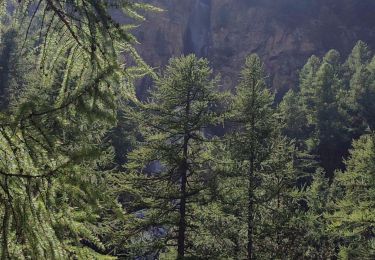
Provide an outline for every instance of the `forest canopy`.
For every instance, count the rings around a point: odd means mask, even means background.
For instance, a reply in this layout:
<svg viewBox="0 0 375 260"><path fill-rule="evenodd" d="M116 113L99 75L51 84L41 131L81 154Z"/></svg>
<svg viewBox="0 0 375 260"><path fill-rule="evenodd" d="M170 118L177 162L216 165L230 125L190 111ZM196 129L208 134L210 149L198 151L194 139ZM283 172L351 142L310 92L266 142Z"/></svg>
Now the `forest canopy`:
<svg viewBox="0 0 375 260"><path fill-rule="evenodd" d="M5 1L1 2L0 47L0 259L309 259L374 259L375 253L375 57L366 43L359 41L348 56L343 58L337 50L330 50L322 57L313 55L300 70L299 83L278 102L273 89L269 85L266 67L256 52L244 57L242 69L238 73L238 82L232 90L223 91L221 78L212 68L209 60L192 54L170 58L169 64L158 72L143 60L136 47L139 42L132 32L135 27L142 25L146 13L164 11L141 1L80 0L45 0ZM144 98L136 96L136 84L145 76L153 81ZM113 9L120 10L126 21L120 24L112 15Z"/></svg>

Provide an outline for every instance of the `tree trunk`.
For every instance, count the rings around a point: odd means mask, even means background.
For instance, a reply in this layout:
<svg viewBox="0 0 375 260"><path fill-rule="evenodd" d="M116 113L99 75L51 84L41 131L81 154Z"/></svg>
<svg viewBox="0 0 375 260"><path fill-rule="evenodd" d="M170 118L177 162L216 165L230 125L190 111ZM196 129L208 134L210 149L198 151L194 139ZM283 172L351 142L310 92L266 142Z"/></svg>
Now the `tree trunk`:
<svg viewBox="0 0 375 260"><path fill-rule="evenodd" d="M254 181L254 176L255 146L255 142L258 140L255 140L255 133L256 131L255 126L255 122L256 118L254 113L255 109L256 89L256 82L253 77L252 88L252 96L251 105L252 111L250 125L251 123L251 143L252 147L250 155L250 165L248 175L248 231L247 260L253 260L254 258L253 236L254 230L254 188L255 190Z"/></svg>
<svg viewBox="0 0 375 260"><path fill-rule="evenodd" d="M2 237L3 235L2 241L1 260L5 260L9 259L8 244L8 235L9 217L9 206L7 202L6 204L5 202L4 207L5 205L4 212L2 227Z"/></svg>
<svg viewBox="0 0 375 260"><path fill-rule="evenodd" d="M186 222L186 191L187 175L187 171L186 162L185 165L181 170L181 191L180 189L181 195L179 213L180 217L178 231L178 259L182 259L184 258L185 248L185 242Z"/></svg>
<svg viewBox="0 0 375 260"><path fill-rule="evenodd" d="M248 187L248 232L247 257L248 260L253 260L253 254L254 256L253 247L253 241L254 221L254 213L253 215L254 207L254 194L253 190L254 170L254 160L253 155L250 161L250 167L248 177L249 186Z"/></svg>
<svg viewBox="0 0 375 260"><path fill-rule="evenodd" d="M186 223L186 191L187 185L188 163L188 150L190 135L188 124L186 122L185 128L183 147L183 160L182 164L180 168L181 181L180 188L180 197L181 195L180 202L179 213L180 217L178 227L178 231L177 252L178 254L177 259L183 259L185 255ZM190 102L191 104L190 96L191 94L189 89L186 96L186 104L185 111L186 121L189 122L190 114Z"/></svg>

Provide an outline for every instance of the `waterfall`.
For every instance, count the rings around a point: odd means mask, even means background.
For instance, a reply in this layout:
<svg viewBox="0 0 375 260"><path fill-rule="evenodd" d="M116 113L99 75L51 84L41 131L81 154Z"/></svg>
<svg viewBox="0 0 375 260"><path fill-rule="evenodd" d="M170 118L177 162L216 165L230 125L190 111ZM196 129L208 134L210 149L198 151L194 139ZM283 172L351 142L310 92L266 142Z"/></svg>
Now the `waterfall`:
<svg viewBox="0 0 375 260"><path fill-rule="evenodd" d="M193 53L200 57L207 57L209 53L209 47L211 39L210 30L211 32L211 0L196 0L194 4L192 12L190 15L187 28L186 29L184 37L184 54L188 54Z"/></svg>

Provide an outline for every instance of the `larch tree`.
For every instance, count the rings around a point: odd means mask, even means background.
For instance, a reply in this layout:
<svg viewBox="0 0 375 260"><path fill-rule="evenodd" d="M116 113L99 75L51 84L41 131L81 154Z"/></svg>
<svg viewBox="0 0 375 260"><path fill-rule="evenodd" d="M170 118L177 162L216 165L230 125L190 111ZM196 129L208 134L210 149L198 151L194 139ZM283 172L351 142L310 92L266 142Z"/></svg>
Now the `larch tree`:
<svg viewBox="0 0 375 260"><path fill-rule="evenodd" d="M14 48L18 48L16 56L2 57L12 65L1 71L1 77L13 83L4 86L12 96L0 113L0 151L2 159L0 163L0 219L2 226L0 240L1 244L0 259L24 258L43 259L62 259L71 257L90 258L100 257L95 251L105 253L105 246L100 240L102 230L98 228L97 222L102 211L101 202L106 201L105 193L99 195L96 191L99 187L105 189L106 166L111 154L111 149L105 137L107 132L116 122L116 114L120 104L120 99L126 95L133 79L150 71L134 50L135 39L129 31L129 25L118 25L109 15L108 8L117 7L134 17L142 18L138 10L151 8L150 6L124 1L119 2L107 1L42 1L2 1L1 10L2 18L2 27L8 27L16 32ZM15 63L21 60L31 66L28 71L19 71ZM127 66L121 54L125 52L132 58L134 66ZM16 76L20 73L24 73L21 81Z"/></svg>
<svg viewBox="0 0 375 260"><path fill-rule="evenodd" d="M375 109L373 101L375 97L375 55L371 61L365 60L355 74L354 73L351 89L352 97L354 101L353 103L356 104L356 117L353 116L353 118L360 118L356 120L358 125L358 121L363 124L367 127L373 132L375 128Z"/></svg>
<svg viewBox="0 0 375 260"><path fill-rule="evenodd" d="M315 56L311 56L300 72L299 83L299 89L295 91L291 90L285 95L280 105L280 108L285 124L283 132L290 138L295 139L297 145L300 150L308 152L314 148L314 142L311 138L313 134L314 128L312 112L316 110L315 90L316 92L316 74L320 66L321 62L319 58Z"/></svg>
<svg viewBox="0 0 375 260"><path fill-rule="evenodd" d="M337 51L332 50L328 52L321 61L314 56L310 59L300 73L300 89L295 92L291 92L286 95L280 106L282 114L285 119L286 125L284 132L290 137L295 139L299 148L313 156L317 159L318 164L308 170L311 174L317 171L313 177L311 184L308 180L306 188L302 193L306 200L306 213L301 215L306 224L306 241L310 242L305 245L309 256L319 258L337 257L341 238L330 225L329 217L332 213L332 208L336 208L334 197L340 197L340 185L336 185L339 181L335 179L335 174L339 175L338 179L342 178L341 172L335 173L337 168L343 170L350 164L341 162L348 156L351 140L355 139L372 129L374 116L373 111L374 84L372 55L367 45L359 41L343 64ZM318 172L322 172L330 178L329 182ZM325 171L318 169L319 164ZM329 186L332 181L335 185Z"/></svg>
<svg viewBox="0 0 375 260"><path fill-rule="evenodd" d="M315 119L315 127L316 151L322 166L325 170L328 177L332 177L335 169L343 167L341 162L346 153L350 143L350 138L347 133L346 128L346 118L343 117L338 108L337 94L343 87L343 83L340 74L341 70L340 57L338 51L330 51L325 56L316 76L316 90L315 94L316 102L316 111L312 115Z"/></svg>
<svg viewBox="0 0 375 260"><path fill-rule="evenodd" d="M316 156L328 177L332 178L335 169L344 167L341 162L343 156L346 156L351 139L349 131L350 125L348 114L344 112L340 105L341 97L345 96L348 91L344 81L342 65L340 62L340 54L336 51L331 49L324 57L321 62L317 57L313 56L310 58L300 73L300 88L296 94L295 101L298 103L291 103L289 99L294 98L290 94L286 96L282 106L285 112L296 107L296 115L301 116L297 119L303 124L299 126L293 124L294 121L290 119L291 115L286 115L287 122L288 124L285 131L291 138L295 138L300 149Z"/></svg>
<svg viewBox="0 0 375 260"><path fill-rule="evenodd" d="M374 203L375 199L375 156L374 133L364 135L358 140L353 142L353 148L350 152L350 156L346 162L346 170L336 174L334 185L335 185L334 210L328 215L330 222L330 229L341 239L339 255L341 259L371 259L375 257L375 241L374 237L375 229L374 227L375 219Z"/></svg>
<svg viewBox="0 0 375 260"><path fill-rule="evenodd" d="M266 87L263 66L258 56L254 54L247 57L244 68L241 73L241 81L237 88L231 111L236 130L231 133L230 139L230 143L232 154L236 164L243 168L243 174L247 186L246 191L246 204L247 249L247 259L254 259L255 255L254 248L254 231L256 227L256 216L257 190L261 184L261 177L259 174L262 164L268 157L270 153L272 136L276 127L275 110L272 108L274 97Z"/></svg>
<svg viewBox="0 0 375 260"><path fill-rule="evenodd" d="M225 94L218 92L218 79L214 78L207 60L196 58L193 54L185 57L175 58L171 60L163 75L157 81L155 86L151 91L149 101L134 109L132 117L137 119L141 127L141 133L144 139L136 149L129 154L128 175L124 177L122 192L126 193L132 198L124 205L129 212L129 219L125 225L129 227L128 234L136 230L135 238L131 238L134 245L139 242L142 250L135 253L142 255L161 250L167 247L177 250L177 258L181 259L188 256L194 256L190 246L198 216L195 214L206 202L209 196L208 188L215 177L211 169L212 160L210 154L210 136L206 131L207 127L218 124L221 119L220 110L220 104L224 99Z"/></svg>
<svg viewBox="0 0 375 260"><path fill-rule="evenodd" d="M330 185L329 180L325 175L324 171L320 168L318 168L313 176L312 182L301 193L305 206L303 211L298 220L304 233L303 234L303 241L302 239L299 249L304 253L299 257L306 257L309 259L328 259L336 257L337 251L336 253L337 240L335 235L329 230L329 219L327 215L332 208L332 189Z"/></svg>

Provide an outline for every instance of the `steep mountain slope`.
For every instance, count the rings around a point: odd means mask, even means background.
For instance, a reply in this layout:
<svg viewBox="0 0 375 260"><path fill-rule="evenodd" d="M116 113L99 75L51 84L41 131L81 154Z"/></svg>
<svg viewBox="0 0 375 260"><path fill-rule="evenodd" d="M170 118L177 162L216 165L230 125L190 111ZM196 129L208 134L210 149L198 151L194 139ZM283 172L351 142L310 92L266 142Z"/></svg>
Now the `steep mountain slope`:
<svg viewBox="0 0 375 260"><path fill-rule="evenodd" d="M371 0L201 0L148 0L146 1L163 8L166 12L148 15L148 20L138 30L137 35L141 43L139 49L145 60L155 67L159 67L165 64L171 56L190 53L209 58L216 72L221 72L224 87L229 88L234 85L238 77L237 72L248 53L256 52L264 59L269 76L269 80L273 87L281 94L287 89L295 87L298 71L310 55L315 54L320 55L333 48L337 49L345 56L358 40L366 41L373 48L375 44L375 1Z"/></svg>

